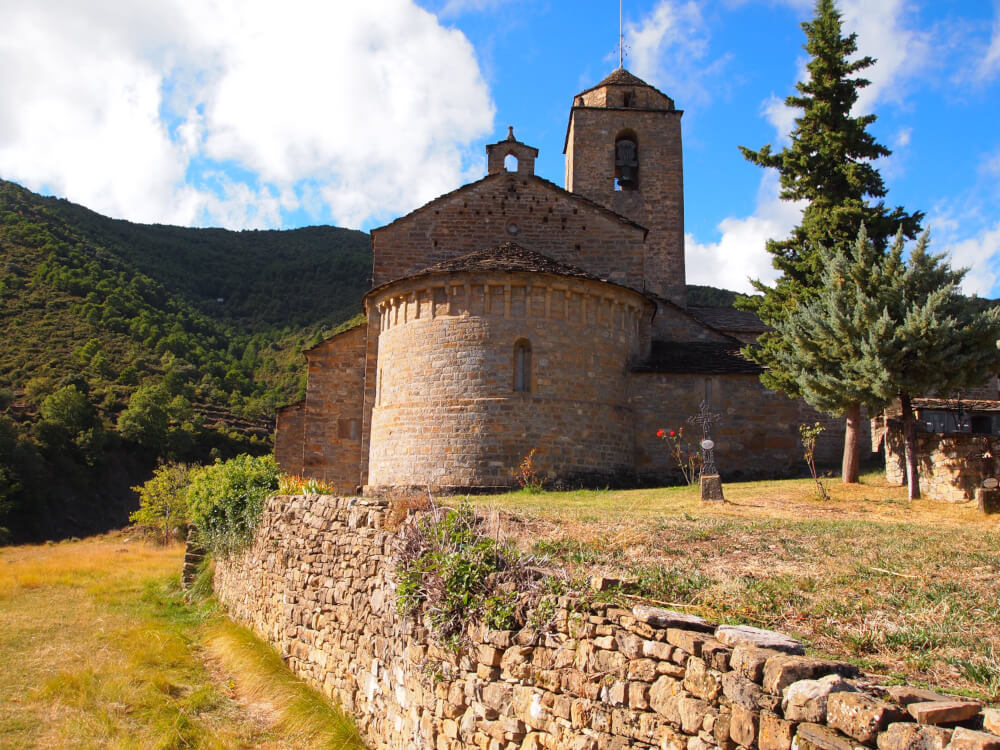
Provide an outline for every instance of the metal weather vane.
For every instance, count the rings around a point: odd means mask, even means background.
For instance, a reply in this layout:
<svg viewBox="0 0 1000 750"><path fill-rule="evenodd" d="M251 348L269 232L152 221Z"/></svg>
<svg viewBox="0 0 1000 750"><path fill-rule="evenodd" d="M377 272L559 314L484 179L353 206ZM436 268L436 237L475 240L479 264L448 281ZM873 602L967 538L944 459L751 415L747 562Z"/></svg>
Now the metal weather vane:
<svg viewBox="0 0 1000 750"><path fill-rule="evenodd" d="M624 68L624 58L627 54L627 47L624 42L623 25L623 15L622 4L623 0L619 0L619 36L618 43L619 65L619 69Z"/></svg>

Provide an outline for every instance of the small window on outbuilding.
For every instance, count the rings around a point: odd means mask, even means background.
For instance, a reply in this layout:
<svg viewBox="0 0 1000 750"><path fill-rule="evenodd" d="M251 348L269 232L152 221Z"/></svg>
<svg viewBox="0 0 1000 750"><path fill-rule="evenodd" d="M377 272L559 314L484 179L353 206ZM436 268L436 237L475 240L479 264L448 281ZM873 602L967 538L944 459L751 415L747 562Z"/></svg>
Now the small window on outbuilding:
<svg viewBox="0 0 1000 750"><path fill-rule="evenodd" d="M519 339L514 346L514 375L513 390L516 392L529 392L531 389L531 345L529 341L525 339Z"/></svg>
<svg viewBox="0 0 1000 750"><path fill-rule="evenodd" d="M508 154L504 159L504 167L505 171L512 172L518 172L518 161L517 157L513 154Z"/></svg>

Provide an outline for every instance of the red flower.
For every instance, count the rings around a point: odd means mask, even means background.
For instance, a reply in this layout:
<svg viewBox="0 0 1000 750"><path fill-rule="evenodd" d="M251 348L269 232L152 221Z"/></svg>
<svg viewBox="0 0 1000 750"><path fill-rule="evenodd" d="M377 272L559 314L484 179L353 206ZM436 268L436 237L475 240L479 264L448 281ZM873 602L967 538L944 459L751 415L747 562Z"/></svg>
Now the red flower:
<svg viewBox="0 0 1000 750"><path fill-rule="evenodd" d="M676 434L675 431L671 430L669 434L671 438L672 437L675 437Z"/></svg>
<svg viewBox="0 0 1000 750"><path fill-rule="evenodd" d="M664 433L663 429L659 429L656 434L656 435L658 438L662 438L664 434Z"/></svg>

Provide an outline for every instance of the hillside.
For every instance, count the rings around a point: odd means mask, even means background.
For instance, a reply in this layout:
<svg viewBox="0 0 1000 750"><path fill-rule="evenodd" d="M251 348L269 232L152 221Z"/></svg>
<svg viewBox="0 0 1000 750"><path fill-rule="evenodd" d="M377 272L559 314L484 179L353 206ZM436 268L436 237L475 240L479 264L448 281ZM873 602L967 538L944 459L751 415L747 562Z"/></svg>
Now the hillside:
<svg viewBox="0 0 1000 750"><path fill-rule="evenodd" d="M358 312L371 267L369 238L364 233L323 226L290 231L249 232L140 225L107 218L66 201L39 196L13 183L0 181L0 314L5 322L0 352L0 524L19 538L90 532L123 522L134 501L127 487L143 479L156 459L202 461L244 450L268 451L275 407L298 397L305 376L302 350L326 337Z"/></svg>

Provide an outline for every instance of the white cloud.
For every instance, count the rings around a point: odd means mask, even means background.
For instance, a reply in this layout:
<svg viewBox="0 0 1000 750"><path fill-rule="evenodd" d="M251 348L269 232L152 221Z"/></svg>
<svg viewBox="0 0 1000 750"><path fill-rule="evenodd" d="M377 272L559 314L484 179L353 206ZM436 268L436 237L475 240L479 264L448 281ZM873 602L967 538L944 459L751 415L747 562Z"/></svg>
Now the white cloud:
<svg viewBox="0 0 1000 750"><path fill-rule="evenodd" d="M1000 2L995 2L995 18L992 32L991 41L985 54L979 63L977 71L977 76L982 80L990 80L1000 72Z"/></svg>
<svg viewBox="0 0 1000 750"><path fill-rule="evenodd" d="M871 81L871 85L860 91L856 111L865 113L873 111L876 103L889 101L901 104L908 89L903 83L918 79L931 60L932 42L930 33L919 31L906 25L908 5L904 0L880 0L876 4L866 0L841 0L840 5L845 33L857 33L858 54L862 56L868 55L876 59L877 63L860 74Z"/></svg>
<svg viewBox="0 0 1000 750"><path fill-rule="evenodd" d="M512 1L510 0L447 0L440 12L441 17L451 17L463 15L469 13L477 13L492 10L502 5Z"/></svg>
<svg viewBox="0 0 1000 750"><path fill-rule="evenodd" d="M984 218L981 204L974 200L968 200L953 206L938 206L924 223L931 231L930 251L937 253L946 253L953 268L969 268L962 284L964 293L988 297L996 296L1000 273L1000 220L996 220L992 212L988 213L989 218Z"/></svg>
<svg viewBox="0 0 1000 750"><path fill-rule="evenodd" d="M784 239L800 220L803 205L779 200L777 175L768 172L762 180L754 213L747 217L727 217L718 226L721 236L717 242L701 244L689 233L685 238L685 266L689 283L715 286L742 292L753 292L749 279L757 279L769 284L773 283L779 273L771 265L771 257L765 249L767 239Z"/></svg>
<svg viewBox="0 0 1000 750"><path fill-rule="evenodd" d="M795 126L795 119L801 114L800 110L786 106L784 100L772 94L762 105L762 112L766 120L775 128L777 139L781 144L785 145L789 143L791 133Z"/></svg>
<svg viewBox="0 0 1000 750"><path fill-rule="evenodd" d="M704 81L725 65L726 57L708 61L709 32L698 5L694 0L683 2L676 0L660 0L653 11L638 22L628 21L624 27L627 55L626 66L639 77L659 87L669 95L685 102L690 106L708 101L709 93Z"/></svg>
<svg viewBox="0 0 1000 750"><path fill-rule="evenodd" d="M319 219L357 227L367 219L402 212L460 184L470 159L465 145L491 128L494 108L469 41L459 32L442 27L434 16L407 0L382 0L360 4L297 0L278 7L262 0L137 0L133 3L8 0L0 12L0 176L56 193L105 213L133 220L271 227L280 221L281 210L303 206Z"/></svg>

